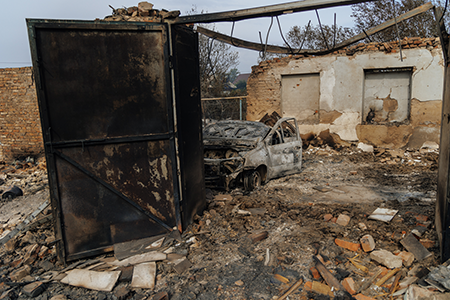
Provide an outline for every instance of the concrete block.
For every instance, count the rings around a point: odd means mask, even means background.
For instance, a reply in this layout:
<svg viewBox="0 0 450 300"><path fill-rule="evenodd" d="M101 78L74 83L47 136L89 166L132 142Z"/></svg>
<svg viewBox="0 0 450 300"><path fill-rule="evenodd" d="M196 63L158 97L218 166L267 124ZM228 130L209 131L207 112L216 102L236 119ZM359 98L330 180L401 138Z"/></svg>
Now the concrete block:
<svg viewBox="0 0 450 300"><path fill-rule="evenodd" d="M396 256L390 252L385 250L377 250L370 253L370 258L385 266L390 269L397 268L401 268L402 266L402 258L397 256Z"/></svg>

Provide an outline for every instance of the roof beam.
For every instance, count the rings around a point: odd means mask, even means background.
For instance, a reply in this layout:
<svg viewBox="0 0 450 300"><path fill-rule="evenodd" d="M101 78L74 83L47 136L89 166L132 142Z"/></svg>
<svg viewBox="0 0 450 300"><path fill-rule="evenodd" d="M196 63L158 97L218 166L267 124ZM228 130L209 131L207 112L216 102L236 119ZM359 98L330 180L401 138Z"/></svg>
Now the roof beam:
<svg viewBox="0 0 450 300"><path fill-rule="evenodd" d="M198 26L197 31L204 35L222 42L224 42L234 46L259 51L263 51L266 47L266 51L271 53L286 54L292 54L289 48L280 46L270 45L265 46L264 44L251 42L232 37ZM330 53L350 45L367 37L365 33L361 33L336 45L333 49L321 50L310 50L306 49L302 50L292 49L294 53L299 54L321 55ZM434 7L432 3L429 2L412 10L397 17L397 21L398 23L423 13ZM385 22L366 31L367 35L369 36L377 33L395 25L395 18Z"/></svg>
<svg viewBox="0 0 450 300"><path fill-rule="evenodd" d="M331 7L349 5L364 2L373 1L375 0L305 0L301 1L298 1L275 5L266 6L254 8L223 12L202 14L196 15L191 15L179 17L169 23L176 24L199 23L221 22L228 21L235 21L270 16L275 16L284 14Z"/></svg>

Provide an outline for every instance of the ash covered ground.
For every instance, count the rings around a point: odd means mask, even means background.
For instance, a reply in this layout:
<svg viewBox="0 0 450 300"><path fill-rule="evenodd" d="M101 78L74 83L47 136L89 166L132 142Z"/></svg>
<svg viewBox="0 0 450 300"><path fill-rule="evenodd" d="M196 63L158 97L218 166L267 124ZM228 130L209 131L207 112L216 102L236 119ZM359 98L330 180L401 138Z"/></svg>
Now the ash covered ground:
<svg viewBox="0 0 450 300"><path fill-rule="evenodd" d="M287 299L327 299L334 297L317 289L318 282L326 285L322 277L315 278L311 268L315 266L314 256L319 256L326 268L340 281L348 277L354 279L356 290L377 270L382 269L384 275L389 271L386 267L371 259L368 252L348 250L336 244L336 238L357 244L363 236L369 234L374 238L376 249L383 249L395 254L405 250L400 241L419 224L427 228L418 239L433 255L421 261L416 260L408 267L402 266L399 282L414 276L418 269L431 268L441 264L434 222L438 154L436 150L407 151L399 150L377 150L373 153L365 153L353 146L338 150L311 147L303 152L303 167L301 173L277 179L250 193L239 189L229 191L207 190L207 208L182 235L183 242L173 240L169 251L185 256L192 265L178 274L170 262L158 260L154 289L131 288L129 278L121 278L110 293L63 284L56 277L65 267L56 260L51 220L21 233L0 249L0 299L27 299L31 297L24 292L25 285L34 282L43 282L42 290L34 299L155 299L156 294L163 299L277 299L303 277L303 283ZM8 165L3 167L4 181L3 188L12 184L12 180L24 190L24 196L9 200L3 200L0 205L2 213L0 234L13 229L20 220L15 213L5 213L5 207L25 207L29 201L36 207L48 197L45 174L36 164L27 168L10 170ZM370 287L360 292L366 296L378 299L391 299L389 293L394 277L378 288ZM387 223L367 218L379 207L398 210L394 218ZM29 274L17 280L14 272L26 266ZM335 222L340 215L347 215L351 220L345 226ZM26 259L34 246L40 247L33 259ZM115 254L111 253L94 259L106 261ZM46 209L36 220L50 215L50 209ZM357 268L351 258L367 270ZM400 294L393 299L404 299ZM335 299L342 297L334 293ZM17 221L10 222L16 216Z"/></svg>

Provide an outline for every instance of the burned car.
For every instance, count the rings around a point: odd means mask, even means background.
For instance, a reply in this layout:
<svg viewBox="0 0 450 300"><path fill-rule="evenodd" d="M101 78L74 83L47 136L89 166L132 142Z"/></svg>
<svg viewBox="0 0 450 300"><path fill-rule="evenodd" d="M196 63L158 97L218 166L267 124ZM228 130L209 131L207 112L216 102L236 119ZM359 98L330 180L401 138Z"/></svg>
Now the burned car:
<svg viewBox="0 0 450 300"><path fill-rule="evenodd" d="M210 187L222 187L226 189L233 188L242 183L246 190L252 190L271 179L300 172L302 161L302 141L299 134L296 118L282 118L272 127L260 122L248 121L222 121L206 126L203 131L205 172L206 185Z"/></svg>

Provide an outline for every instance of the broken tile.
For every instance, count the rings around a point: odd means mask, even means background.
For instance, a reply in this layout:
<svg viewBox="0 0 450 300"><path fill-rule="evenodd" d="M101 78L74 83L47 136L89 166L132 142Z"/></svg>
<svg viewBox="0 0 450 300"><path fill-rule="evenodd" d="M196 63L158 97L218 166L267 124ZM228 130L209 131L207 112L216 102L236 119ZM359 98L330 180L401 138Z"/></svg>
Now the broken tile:
<svg viewBox="0 0 450 300"><path fill-rule="evenodd" d="M421 225L417 226L412 230L411 229L411 233L418 237L421 237L427 230L427 228L423 226L419 226Z"/></svg>
<svg viewBox="0 0 450 300"><path fill-rule="evenodd" d="M146 262L155 261L166 260L167 256L165 253L153 251L149 252L133 256L132 256L121 261L117 261L109 262L110 265L119 266L123 266L134 265Z"/></svg>
<svg viewBox="0 0 450 300"><path fill-rule="evenodd" d="M155 285L156 271L156 263L154 262L149 262L140 264L134 266L132 282L131 281L131 286L137 288L142 288L153 289Z"/></svg>
<svg viewBox="0 0 450 300"><path fill-rule="evenodd" d="M67 284L74 286L82 287L95 290L111 292L120 275L120 271L100 272L79 269L75 269L67 272L67 276L62 279L61 282Z"/></svg>
<svg viewBox="0 0 450 300"><path fill-rule="evenodd" d="M411 252L418 261L420 261L432 255L412 234L408 234L404 239L400 241L403 246L410 252Z"/></svg>
<svg viewBox="0 0 450 300"><path fill-rule="evenodd" d="M375 242L372 236L370 235L364 235L361 239L360 241L362 249L366 252L369 252L375 249Z"/></svg>
<svg viewBox="0 0 450 300"><path fill-rule="evenodd" d="M398 210L387 209L383 208L378 208L367 218L386 222L390 222L398 211Z"/></svg>
<svg viewBox="0 0 450 300"><path fill-rule="evenodd" d="M402 266L402 260L400 257L396 256L390 252L385 250L376 250L370 253L370 258L385 266L390 269L397 268L401 268Z"/></svg>
<svg viewBox="0 0 450 300"><path fill-rule="evenodd" d="M36 282L31 283L24 286L22 290L24 294L28 296L33 298L39 295L45 290L45 286L43 282L36 281Z"/></svg>
<svg viewBox="0 0 450 300"><path fill-rule="evenodd" d="M173 267L178 274L182 274L185 270L189 269L192 265L190 261L188 259L184 258L185 259L182 259L178 262L175 263Z"/></svg>

